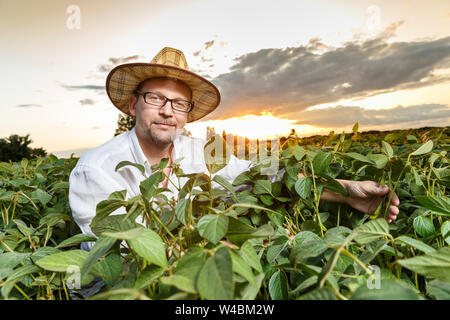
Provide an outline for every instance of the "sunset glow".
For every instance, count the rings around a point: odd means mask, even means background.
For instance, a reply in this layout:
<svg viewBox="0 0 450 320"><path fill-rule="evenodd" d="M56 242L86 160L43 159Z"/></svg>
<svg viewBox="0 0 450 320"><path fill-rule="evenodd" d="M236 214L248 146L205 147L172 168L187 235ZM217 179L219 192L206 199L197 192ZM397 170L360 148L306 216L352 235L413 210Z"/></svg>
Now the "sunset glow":
<svg viewBox="0 0 450 320"><path fill-rule="evenodd" d="M221 134L223 131L251 139L262 139L267 138L269 139L284 135L288 135L292 128L294 129L298 135L306 135L317 132L317 127L306 125L294 125L295 120L283 119L277 117L270 113L265 113L261 116L249 115L222 120L206 121L186 125L186 129L188 130L196 137L204 138L205 136L207 127L215 127L216 133Z"/></svg>

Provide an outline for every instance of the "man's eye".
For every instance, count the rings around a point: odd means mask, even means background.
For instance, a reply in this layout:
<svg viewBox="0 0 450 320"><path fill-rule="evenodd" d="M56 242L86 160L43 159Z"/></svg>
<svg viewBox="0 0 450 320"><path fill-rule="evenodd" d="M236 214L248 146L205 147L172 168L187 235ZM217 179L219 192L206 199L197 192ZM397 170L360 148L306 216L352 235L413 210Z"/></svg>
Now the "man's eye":
<svg viewBox="0 0 450 320"><path fill-rule="evenodd" d="M161 102L165 100L161 97L156 95L148 95L147 98L149 101L154 102Z"/></svg>
<svg viewBox="0 0 450 320"><path fill-rule="evenodd" d="M174 105L179 108L187 109L188 108L188 104L186 102L182 101L174 101Z"/></svg>

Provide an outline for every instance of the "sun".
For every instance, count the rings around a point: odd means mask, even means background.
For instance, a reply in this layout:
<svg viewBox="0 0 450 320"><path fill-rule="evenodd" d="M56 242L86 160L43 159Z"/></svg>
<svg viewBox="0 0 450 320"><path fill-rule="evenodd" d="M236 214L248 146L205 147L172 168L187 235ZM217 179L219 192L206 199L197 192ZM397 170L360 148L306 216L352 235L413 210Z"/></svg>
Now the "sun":
<svg viewBox="0 0 450 320"><path fill-rule="evenodd" d="M295 125L296 120L278 118L271 113L264 113L261 115L247 115L221 120L213 120L194 123L186 125L186 129L191 132L194 137L205 138L207 126L215 128L216 133L221 134L224 130L227 134L231 133L242 137L246 137L250 139L272 139L284 135L288 135L292 129L295 129L298 134L303 135L314 132L317 128L307 125Z"/></svg>

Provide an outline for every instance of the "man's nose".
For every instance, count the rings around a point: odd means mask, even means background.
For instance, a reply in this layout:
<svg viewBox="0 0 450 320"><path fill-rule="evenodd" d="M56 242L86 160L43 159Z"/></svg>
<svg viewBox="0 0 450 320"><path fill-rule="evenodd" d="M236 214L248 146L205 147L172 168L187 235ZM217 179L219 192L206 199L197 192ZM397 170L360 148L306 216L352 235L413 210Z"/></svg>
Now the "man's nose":
<svg viewBox="0 0 450 320"><path fill-rule="evenodd" d="M164 114L167 117L173 116L173 112L172 108L171 101L167 100L164 106L161 107L159 111L160 114Z"/></svg>

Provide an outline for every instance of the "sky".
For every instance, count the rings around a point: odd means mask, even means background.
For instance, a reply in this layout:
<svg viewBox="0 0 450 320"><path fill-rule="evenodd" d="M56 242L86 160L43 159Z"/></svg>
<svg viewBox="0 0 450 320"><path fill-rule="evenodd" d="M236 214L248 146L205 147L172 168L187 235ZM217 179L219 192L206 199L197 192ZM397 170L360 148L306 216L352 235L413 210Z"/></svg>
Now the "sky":
<svg viewBox="0 0 450 320"><path fill-rule="evenodd" d="M133 62L150 62L160 49L167 46L183 50L191 71L206 78L219 88L222 98L220 106L202 120L185 125L194 136L205 138L207 126L251 138L273 137L288 134L293 127L300 136L344 131L349 132L356 121L360 130L387 130L450 125L450 2L438 0L428 1L410 0L384 1L346 0L325 1L205 0L132 0L70 0L0 0L0 69L3 76L0 80L0 138L29 134L33 142L30 147L43 147L47 152L69 157L72 152L77 156L110 140L114 135L120 111L113 106L105 92L105 82L109 71L119 64Z"/></svg>

